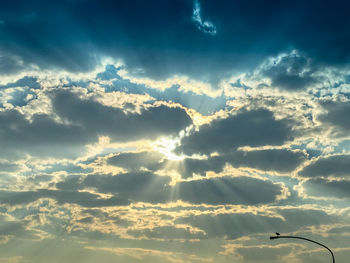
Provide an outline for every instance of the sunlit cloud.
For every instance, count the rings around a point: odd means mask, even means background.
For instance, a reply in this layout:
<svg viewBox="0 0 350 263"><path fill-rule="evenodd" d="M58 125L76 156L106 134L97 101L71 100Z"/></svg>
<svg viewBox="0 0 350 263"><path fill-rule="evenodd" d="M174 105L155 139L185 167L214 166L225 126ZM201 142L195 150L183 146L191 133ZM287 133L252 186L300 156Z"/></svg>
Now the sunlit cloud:
<svg viewBox="0 0 350 263"><path fill-rule="evenodd" d="M182 263L195 262L289 263L297 261L318 262L325 256L320 250L303 243L272 243L267 237L277 231L287 235L300 235L324 242L335 250L338 259L345 262L349 255L350 229L349 186L350 139L349 135L350 85L349 49L344 37L348 18L348 6L330 4L317 6L317 13L313 4L292 1L285 5L243 1L214 3L202 0L174 1L149 0L132 4L127 1L107 1L102 5L96 1L71 1L51 2L39 1L37 6L11 2L0 4L0 207L0 262L28 263L59 262L111 263L160 262Z"/></svg>

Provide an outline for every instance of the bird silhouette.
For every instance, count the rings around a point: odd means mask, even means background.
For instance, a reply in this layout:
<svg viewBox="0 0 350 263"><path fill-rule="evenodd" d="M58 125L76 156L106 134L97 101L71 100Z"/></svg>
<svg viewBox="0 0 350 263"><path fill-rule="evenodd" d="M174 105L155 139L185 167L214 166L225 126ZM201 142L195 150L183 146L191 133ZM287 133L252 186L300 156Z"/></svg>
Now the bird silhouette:
<svg viewBox="0 0 350 263"><path fill-rule="evenodd" d="M277 232L276 231L276 235L279 236L281 234Z"/></svg>

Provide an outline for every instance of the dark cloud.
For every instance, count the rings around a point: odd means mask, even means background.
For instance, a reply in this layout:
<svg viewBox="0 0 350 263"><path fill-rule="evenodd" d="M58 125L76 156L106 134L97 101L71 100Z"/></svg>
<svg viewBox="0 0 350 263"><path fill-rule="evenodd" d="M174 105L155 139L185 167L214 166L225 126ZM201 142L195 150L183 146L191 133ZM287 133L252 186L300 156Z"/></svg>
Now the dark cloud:
<svg viewBox="0 0 350 263"><path fill-rule="evenodd" d="M0 191L0 200L2 204L16 205L21 204L27 204L35 201L41 198L48 198L56 200L60 204L77 204L84 207L89 207L112 206L123 206L131 204L128 200L121 198L116 197L112 197L107 199L102 199L98 195L87 192L52 190L41 189L36 191L17 192L5 191Z"/></svg>
<svg viewBox="0 0 350 263"><path fill-rule="evenodd" d="M121 153L108 159L107 162L108 164L118 166L129 170L130 171L137 171L146 168L151 171L155 172L162 169L171 170L177 171L183 178L193 177L193 173L204 175L208 171L221 172L223 167L225 163L224 159L220 157L212 157L205 160L196 159L190 158L186 158L182 160L178 161L164 159L166 157L162 154L154 152L147 152L133 153L129 153Z"/></svg>
<svg viewBox="0 0 350 263"><path fill-rule="evenodd" d="M212 171L217 173L222 172L225 165L229 164L235 167L244 167L253 168L265 171L275 171L284 173L293 171L303 162L306 160L306 155L302 152L295 152L284 149L274 149L270 150L244 151L235 151L218 156L210 157L204 160L187 158L182 161L169 161L167 164L168 169L173 167L185 178L193 176L193 173L199 174L205 176L206 171Z"/></svg>
<svg viewBox="0 0 350 263"><path fill-rule="evenodd" d="M119 70L126 68L124 67L116 67L113 65L108 64L103 72L98 73L95 77L99 80L110 80L112 83L103 83L99 82L99 85L104 88L107 93L115 91L131 94L147 94L156 100L176 102L186 107L195 109L199 112L206 115L210 114L220 109L224 109L226 106L226 99L224 95L213 97L203 94L197 94L191 91L187 91L181 90L182 86L179 84L175 84L163 90L148 87L148 85L135 83L128 79L124 78L119 75ZM90 81L84 80L74 81L70 79L68 86L77 86L88 87Z"/></svg>
<svg viewBox="0 0 350 263"><path fill-rule="evenodd" d="M77 175L69 175L65 180L60 182L56 183L56 188L61 189L59 190L70 191L74 191L79 189L80 188L80 184L82 180L81 176Z"/></svg>
<svg viewBox="0 0 350 263"><path fill-rule="evenodd" d="M254 213L206 215L192 216L178 219L174 222L184 224L189 224L202 230L205 231L207 237L211 238L214 237L225 237L228 239L234 239L251 234L262 233L273 233L276 231L287 233L299 229L299 228L313 225L329 224L339 221L337 217L329 215L321 210L286 209L277 211L284 219L279 218L253 214Z"/></svg>
<svg viewBox="0 0 350 263"><path fill-rule="evenodd" d="M350 177L350 155L334 155L336 156L331 156L324 158L320 158L315 161L309 165L303 168L299 173L300 176L307 177L327 177L331 176L340 177Z"/></svg>
<svg viewBox="0 0 350 263"><path fill-rule="evenodd" d="M183 109L177 108L171 108L164 106L146 108L139 114L127 114L121 109L105 106L95 101L79 99L77 95L67 91L59 91L51 93L54 110L62 119L70 121L70 124L58 123L51 116L44 114L36 114L29 120L22 114L16 110L0 111L0 127L1 135L0 148L1 146L0 156L7 156L26 153L38 156L43 156L76 157L78 153L84 151L84 145L98 141L96 136L106 135L117 141L127 141L148 138L154 139L162 134L169 135L175 135L182 129L191 124L192 120Z"/></svg>
<svg viewBox="0 0 350 263"><path fill-rule="evenodd" d="M307 159L305 153L298 151L292 151L284 149L273 149L269 150L249 151L248 152L240 151L235 152L227 156L227 162L234 166L243 167L249 167L254 168L265 171L275 171L284 173L291 172Z"/></svg>
<svg viewBox="0 0 350 263"><path fill-rule="evenodd" d="M29 222L27 220L17 221L12 221L8 218L3 215L0 215L0 236L9 235L20 235L25 233L26 232L26 228Z"/></svg>
<svg viewBox="0 0 350 263"><path fill-rule="evenodd" d="M77 222L85 224L92 223L94 222L94 218L92 217L84 217L84 218L77 220Z"/></svg>
<svg viewBox="0 0 350 263"><path fill-rule="evenodd" d="M136 173L121 174L116 176L106 175L92 175L87 177L82 183L82 187L91 187L96 188L99 192L116 194L121 197L137 202L165 203L165 202L181 200L187 202L197 204L251 204L270 203L275 201L277 195L281 194L282 189L280 185L267 181L246 177L224 177L190 181L188 182L180 182L173 186L169 185L171 178L166 176L160 176L149 173L140 172Z"/></svg>
<svg viewBox="0 0 350 263"><path fill-rule="evenodd" d="M322 80L313 77L312 74L316 71L315 65L312 65L309 59L304 56L297 54L290 54L282 57L280 61L274 62L275 64L263 69L260 73L265 77L271 78L271 86L280 88L288 90L298 90L303 89L312 84L316 83Z"/></svg>
<svg viewBox="0 0 350 263"><path fill-rule="evenodd" d="M33 240L37 239L37 237L35 231L30 228L31 221L30 220L21 218L22 219L16 219L13 217L2 213L1 215L0 213L0 239L2 242L4 237L6 241L6 236L10 237L9 241L10 240L15 240L17 241L23 239L29 240ZM1 244L2 248L7 245L7 242ZM2 256L6 253L2 252Z"/></svg>
<svg viewBox="0 0 350 263"><path fill-rule="evenodd" d="M222 177L218 178L214 178L203 180L197 180L186 182L181 182L177 184L175 190L178 194L178 198L186 202L197 204L238 204L255 205L265 203L271 203L275 201L277 195L281 194L282 190L281 186L273 183L270 181L265 181L258 179L247 177Z"/></svg>
<svg viewBox="0 0 350 263"><path fill-rule="evenodd" d="M185 73L202 79L209 75L213 78L233 70L245 70L265 57L273 55L290 48L302 49L321 63L333 64L347 63L349 59L349 35L343 33L348 31L350 20L346 11L350 7L346 1L338 0L332 2L311 0L307 2L299 0L290 2L270 1L264 4L255 0L241 2L223 1L219 4L206 0L201 1L200 20L193 21L193 1L182 0L170 1L153 0L145 2L140 0L118 2L107 0L97 2L92 0L76 1L47 1L34 0L29 3L25 1L3 3L0 14L3 23L0 27L1 47L4 52L20 58L24 65L36 64L43 68L62 68L72 71L85 71L91 69L100 62L99 56L104 55L122 58L130 69L144 68L147 75L155 77L164 77L176 73ZM218 33L214 36L202 32L215 32L215 26ZM7 66L2 66L3 71L8 71ZM6 61L5 65L12 64Z"/></svg>
<svg viewBox="0 0 350 263"><path fill-rule="evenodd" d="M8 161L2 160L0 158L0 171L3 172L13 172L19 170L20 166L14 163L12 163Z"/></svg>
<svg viewBox="0 0 350 263"><path fill-rule="evenodd" d="M322 114L318 116L319 120L326 124L328 124L334 127L334 134L338 136L348 136L350 129L350 124L348 120L348 117L350 113L350 102L326 102L322 103L322 105L327 112L326 114Z"/></svg>
<svg viewBox="0 0 350 263"><path fill-rule="evenodd" d="M217 119L208 124L203 125L199 127L199 131L192 132L189 136L182 138L181 145L177 148L177 152L182 152L189 155L198 153L207 154L214 152L225 153L242 146L252 146L254 147L268 145L281 145L285 142L292 139L292 132L288 120L276 120L272 112L265 109L260 109L249 111L244 110L239 112L224 119Z"/></svg>
<svg viewBox="0 0 350 263"><path fill-rule="evenodd" d="M108 159L107 164L118 166L126 169L130 171L136 171L145 168L154 172L158 170L164 169L177 171L183 178L187 178L191 177L195 174L205 176L206 172L211 171L218 173L222 172L225 165L230 164L235 167L246 167L253 168L265 171L275 171L284 173L293 171L303 162L306 160L307 156L302 151L291 151L284 149L272 149L274 150L242 151L236 151L218 156L213 156L206 159L185 158L185 159L177 161L171 160L167 160L162 154L154 152L126 153L121 153Z"/></svg>
<svg viewBox="0 0 350 263"><path fill-rule="evenodd" d="M29 76L25 76L25 77L19 79L13 82L10 82L5 85L0 85L0 88L3 89L18 87L27 87L35 89L39 89L41 87L36 77Z"/></svg>
<svg viewBox="0 0 350 263"><path fill-rule="evenodd" d="M165 106L151 107L147 109L143 109L140 114L134 113L130 113L126 114L122 109L105 106L95 101L80 99L77 95L67 91L55 92L52 100L54 111L62 118L70 121L82 127L88 135L109 135L113 140L120 141L127 141L148 138L154 139L162 134L169 135L175 135L181 130L192 123L191 119L184 109L176 107L172 108Z"/></svg>
<svg viewBox="0 0 350 263"><path fill-rule="evenodd" d="M182 178L187 178L191 177L195 174L199 174L200 175L205 176L206 172L211 171L218 173L222 171L225 164L225 160L221 157L211 157L206 160L197 159L189 158L185 158L184 160L178 161L169 161L165 164L167 168L168 169L172 169L176 171L180 174Z"/></svg>
<svg viewBox="0 0 350 263"><path fill-rule="evenodd" d="M171 177L155 175L149 172L135 172L137 171L116 175L88 175L87 177L71 176L55 185L60 191L46 191L42 190L35 192L8 193L9 197L5 194L6 203L16 202L20 203L25 202L31 202L41 197L50 197L55 199L61 203L70 203L69 198L71 198L71 202L79 204L83 206L108 206L114 199L127 200L131 202L166 203L180 200L194 204L239 204L254 205L275 202L278 195L282 194L282 188L280 184L276 184L270 181L247 177L231 177L227 176L223 177L179 182L175 185L170 185ZM92 188L101 193L112 194L114 198L103 200L99 203L95 200L95 196L81 191L87 188ZM90 200L87 204L77 198L82 198L85 193ZM65 200L62 193L68 193ZM13 195L13 199L9 198Z"/></svg>
<svg viewBox="0 0 350 263"><path fill-rule="evenodd" d="M137 172L135 173L120 174L116 176L106 175L89 175L84 180L81 187L92 187L103 193L113 193L124 198L130 199L135 202L139 202L162 203L170 201L169 191L171 178L167 176L159 176L144 172Z"/></svg>
<svg viewBox="0 0 350 263"><path fill-rule="evenodd" d="M1 133L0 148L1 146L0 155L8 158L12 155L21 154L28 152L34 155L45 156L61 156L70 157L75 155L74 152L75 151L85 144L92 141L92 139L86 136L82 136L82 134L86 134L80 126L73 124L69 125L58 123L46 114L35 114L30 121L22 114L15 110L9 110L0 112L0 129Z"/></svg>
<svg viewBox="0 0 350 263"><path fill-rule="evenodd" d="M302 186L305 189L305 193L309 196L316 197L323 197L346 198L350 198L350 181L344 180L331 181L324 179L318 178L314 178L316 179L311 179L303 183Z"/></svg>
<svg viewBox="0 0 350 263"><path fill-rule="evenodd" d="M93 168L89 167L82 167L78 164L68 163L62 163L60 164L56 163L56 164L49 166L48 166L41 170L44 173L51 174L55 172L62 171L64 171L71 175L78 174L89 173L93 172Z"/></svg>
<svg viewBox="0 0 350 263"><path fill-rule="evenodd" d="M335 227L328 231L328 233L333 234L340 235L338 234L348 233L350 230L350 226L342 226L338 227Z"/></svg>
<svg viewBox="0 0 350 263"><path fill-rule="evenodd" d="M110 165L118 166L129 170L138 170L141 168L146 168L153 171L157 170L161 167L163 163L162 160L164 157L161 153L155 152L143 152L135 153L130 152L126 153L120 153L108 159L107 162Z"/></svg>

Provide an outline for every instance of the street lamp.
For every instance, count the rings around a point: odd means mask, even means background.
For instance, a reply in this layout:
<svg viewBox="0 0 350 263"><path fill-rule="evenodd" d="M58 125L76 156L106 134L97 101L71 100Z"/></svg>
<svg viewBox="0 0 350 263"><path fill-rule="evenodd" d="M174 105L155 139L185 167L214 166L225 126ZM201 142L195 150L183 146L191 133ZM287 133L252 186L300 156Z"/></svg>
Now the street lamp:
<svg viewBox="0 0 350 263"><path fill-rule="evenodd" d="M335 263L335 258L333 253L330 248L329 248L325 245L313 240L307 238L295 236L282 236L278 233L276 233L276 236L270 236L270 240L272 240L282 238L289 238L305 240L319 245L327 249L331 254L332 258L332 262Z"/></svg>

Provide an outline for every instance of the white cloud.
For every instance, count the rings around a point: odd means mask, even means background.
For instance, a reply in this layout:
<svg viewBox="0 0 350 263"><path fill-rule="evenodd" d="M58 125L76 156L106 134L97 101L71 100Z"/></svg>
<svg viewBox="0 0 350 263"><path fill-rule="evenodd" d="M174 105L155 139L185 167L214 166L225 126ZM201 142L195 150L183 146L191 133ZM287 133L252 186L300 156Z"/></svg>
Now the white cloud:
<svg viewBox="0 0 350 263"><path fill-rule="evenodd" d="M195 0L194 3L192 19L194 22L197 28L204 33L208 34L213 35L213 36L217 34L217 30L215 25L210 21L203 21L201 15L201 9L200 4L198 0Z"/></svg>

